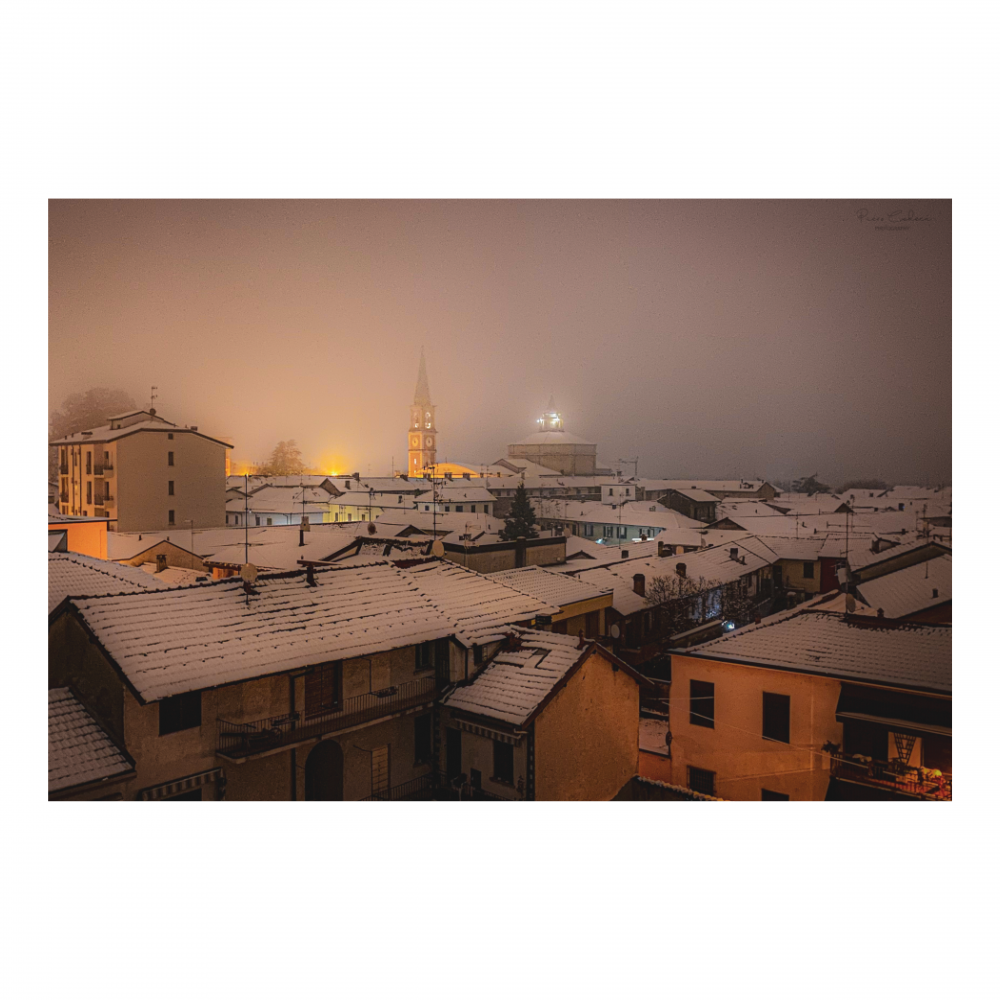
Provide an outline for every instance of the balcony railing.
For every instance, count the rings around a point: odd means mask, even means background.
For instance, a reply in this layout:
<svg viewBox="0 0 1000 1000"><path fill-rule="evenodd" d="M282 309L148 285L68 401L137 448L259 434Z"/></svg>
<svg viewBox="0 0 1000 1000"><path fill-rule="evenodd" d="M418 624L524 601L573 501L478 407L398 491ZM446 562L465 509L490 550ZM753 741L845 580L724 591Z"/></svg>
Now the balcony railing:
<svg viewBox="0 0 1000 1000"><path fill-rule="evenodd" d="M861 755L848 756L842 753L834 753L831 760L831 776L837 778L903 794L931 799L948 800L952 799L951 777L933 769L911 767L898 761L882 761Z"/></svg>
<svg viewBox="0 0 1000 1000"><path fill-rule="evenodd" d="M438 686L432 676L344 700L339 709L315 714L296 712L248 723L235 723L218 719L218 754L231 758L241 758L267 752L357 726L433 700Z"/></svg>
<svg viewBox="0 0 1000 1000"><path fill-rule="evenodd" d="M114 470L115 468L113 462L105 462L103 467L105 476L114 475Z"/></svg>
<svg viewBox="0 0 1000 1000"><path fill-rule="evenodd" d="M103 464L95 463L93 469L93 475L98 476L104 476L104 468Z"/></svg>
<svg viewBox="0 0 1000 1000"><path fill-rule="evenodd" d="M394 786L382 792L373 794L360 801L373 801L377 800L392 801L419 797L426 797L437 787L434 774L428 774Z"/></svg>

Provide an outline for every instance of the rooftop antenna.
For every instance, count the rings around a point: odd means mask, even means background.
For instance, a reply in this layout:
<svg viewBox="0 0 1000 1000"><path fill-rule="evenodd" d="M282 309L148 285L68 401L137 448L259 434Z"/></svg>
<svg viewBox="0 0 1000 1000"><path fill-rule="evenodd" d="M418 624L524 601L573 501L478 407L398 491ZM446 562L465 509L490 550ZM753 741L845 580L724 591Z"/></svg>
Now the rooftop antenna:
<svg viewBox="0 0 1000 1000"><path fill-rule="evenodd" d="M244 476L245 482L245 487L244 491L245 497L245 516L244 520L245 530L245 555L244 564L249 564L248 549L249 548L248 541L248 473L245 472Z"/></svg>
<svg viewBox="0 0 1000 1000"><path fill-rule="evenodd" d="M631 464L633 467L633 478L637 478L638 455L633 459L623 458L619 458L618 461L621 464L627 465Z"/></svg>
<svg viewBox="0 0 1000 1000"><path fill-rule="evenodd" d="M150 411L152 412L154 409L154 404L158 397L158 386L151 386L150 395Z"/></svg>

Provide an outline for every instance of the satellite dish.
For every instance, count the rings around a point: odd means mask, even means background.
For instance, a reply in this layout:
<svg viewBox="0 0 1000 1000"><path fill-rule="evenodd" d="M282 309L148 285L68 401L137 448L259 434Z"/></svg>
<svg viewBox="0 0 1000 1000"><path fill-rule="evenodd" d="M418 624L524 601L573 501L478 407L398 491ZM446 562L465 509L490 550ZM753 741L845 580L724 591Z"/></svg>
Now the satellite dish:
<svg viewBox="0 0 1000 1000"><path fill-rule="evenodd" d="M248 584L252 585L256 580L258 573L257 567L248 563L243 565L242 566L240 572L241 578Z"/></svg>
<svg viewBox="0 0 1000 1000"><path fill-rule="evenodd" d="M431 554L439 558L443 558L445 550L443 542L439 540L435 540L432 544L431 549Z"/></svg>
<svg viewBox="0 0 1000 1000"><path fill-rule="evenodd" d="M620 638L621 631L618 625L613 624L610 631L612 638L616 639Z"/></svg>

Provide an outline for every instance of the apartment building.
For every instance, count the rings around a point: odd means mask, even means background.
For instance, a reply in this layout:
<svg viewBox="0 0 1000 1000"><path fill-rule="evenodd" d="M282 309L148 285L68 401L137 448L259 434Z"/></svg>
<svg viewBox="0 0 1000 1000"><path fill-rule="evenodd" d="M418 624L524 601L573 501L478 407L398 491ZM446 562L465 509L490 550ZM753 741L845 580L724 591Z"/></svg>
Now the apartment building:
<svg viewBox="0 0 1000 1000"><path fill-rule="evenodd" d="M177 526L212 527L226 524L226 457L232 444L199 431L198 426L183 427L163 419L152 408L112 416L108 424L49 442L59 450L59 509L63 515L107 518L113 531L163 530Z"/></svg>

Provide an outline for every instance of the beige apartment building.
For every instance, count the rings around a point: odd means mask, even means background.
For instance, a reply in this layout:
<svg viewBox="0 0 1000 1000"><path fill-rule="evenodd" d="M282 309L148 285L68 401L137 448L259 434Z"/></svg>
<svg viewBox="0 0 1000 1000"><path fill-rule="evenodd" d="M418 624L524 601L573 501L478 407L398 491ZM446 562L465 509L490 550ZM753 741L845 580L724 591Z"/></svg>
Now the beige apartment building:
<svg viewBox="0 0 1000 1000"><path fill-rule="evenodd" d="M109 424L49 442L59 449L59 509L63 515L107 518L111 529L123 532L167 529L173 527L212 527L225 525L227 451L232 444L199 431L198 426L180 426L167 421L151 409L120 414L109 419Z"/></svg>

